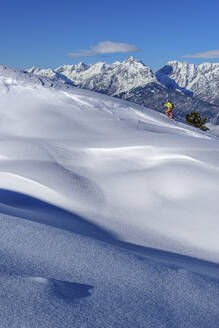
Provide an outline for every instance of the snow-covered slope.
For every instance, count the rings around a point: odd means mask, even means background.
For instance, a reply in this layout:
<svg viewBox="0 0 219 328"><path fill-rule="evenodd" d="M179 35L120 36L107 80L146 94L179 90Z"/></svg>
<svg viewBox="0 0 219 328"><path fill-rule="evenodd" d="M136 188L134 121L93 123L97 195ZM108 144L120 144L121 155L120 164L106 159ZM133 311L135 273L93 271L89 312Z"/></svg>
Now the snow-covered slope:
<svg viewBox="0 0 219 328"><path fill-rule="evenodd" d="M0 293L0 320L2 328L14 327L89 327L93 328L112 327L154 327L206 327L216 328L219 320L219 284L218 279L219 265L207 261L219 262L218 230L219 158L219 142L217 138L180 123L170 121L163 115L128 102L66 85L5 67L0 67L0 178L0 278L2 287Z"/></svg>
<svg viewBox="0 0 219 328"><path fill-rule="evenodd" d="M189 64L186 62L171 61L155 74L158 80L165 85L169 87L173 87L179 89L196 97L200 99L214 104L219 105L219 63L204 63L197 66L193 64Z"/></svg>
<svg viewBox="0 0 219 328"><path fill-rule="evenodd" d="M147 107L152 108L157 111L164 113L166 107L163 106L162 103L170 99L174 104L174 117L178 120L186 122L185 115L194 111L198 111L202 116L207 118L207 122L211 122L209 126L212 132L215 131L215 127L217 127L219 123L219 106L214 105L209 103L190 96L174 88L167 88L160 84L154 83L149 83L144 87L140 87L130 90L129 92L120 94L119 97L143 106ZM147 109L144 110L147 111Z"/></svg>

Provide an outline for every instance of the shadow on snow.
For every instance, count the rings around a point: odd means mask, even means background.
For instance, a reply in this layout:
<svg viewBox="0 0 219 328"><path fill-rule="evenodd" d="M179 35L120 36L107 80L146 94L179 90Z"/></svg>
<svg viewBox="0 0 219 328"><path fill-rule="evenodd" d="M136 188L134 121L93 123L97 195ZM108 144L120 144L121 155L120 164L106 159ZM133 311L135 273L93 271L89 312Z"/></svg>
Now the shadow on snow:
<svg viewBox="0 0 219 328"><path fill-rule="evenodd" d="M40 200L24 194L8 190L0 189L0 212L6 214L19 217L32 221L34 221L45 224L88 237L94 238L98 240L106 242L118 247L128 250L135 255L137 255L140 260L149 259L155 261L161 262L167 266L175 267L176 269L183 268L188 271L194 272L215 279L219 279L219 264L195 258L188 256L134 244L119 240L114 235L95 224L76 214L52 205ZM65 293L65 290L74 290L73 295L89 295L88 291L92 286L85 285L84 288L78 285L67 282L53 282L56 293ZM61 287L62 292L59 292Z"/></svg>

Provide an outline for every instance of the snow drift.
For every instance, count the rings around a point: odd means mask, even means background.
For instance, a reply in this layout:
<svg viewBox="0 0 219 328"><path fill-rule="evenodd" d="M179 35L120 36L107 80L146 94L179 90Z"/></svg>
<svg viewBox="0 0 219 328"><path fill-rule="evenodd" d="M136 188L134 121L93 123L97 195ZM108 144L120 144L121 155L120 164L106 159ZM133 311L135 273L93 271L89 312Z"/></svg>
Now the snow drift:
<svg viewBox="0 0 219 328"><path fill-rule="evenodd" d="M2 66L0 72L0 109L1 113L0 128L0 157L1 263L0 276L2 288L0 296L1 327L191 327L216 327L219 317L219 289L218 278L219 245L218 241L219 143L216 137L178 122L168 120L165 116L149 109L143 112L140 106L120 100L68 86Z"/></svg>

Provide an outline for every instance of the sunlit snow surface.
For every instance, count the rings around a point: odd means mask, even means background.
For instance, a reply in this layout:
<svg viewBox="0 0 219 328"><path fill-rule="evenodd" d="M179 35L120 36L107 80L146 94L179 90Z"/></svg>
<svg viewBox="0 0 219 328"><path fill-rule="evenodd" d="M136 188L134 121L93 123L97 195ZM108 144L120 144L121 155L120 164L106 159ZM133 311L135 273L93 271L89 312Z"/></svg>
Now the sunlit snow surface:
<svg viewBox="0 0 219 328"><path fill-rule="evenodd" d="M149 110L143 113L140 106L91 92L53 83L15 70L0 67L0 227L0 328L56 327L83 328L188 327L218 327L219 317L219 205L219 139L176 121L171 121L161 114Z"/></svg>

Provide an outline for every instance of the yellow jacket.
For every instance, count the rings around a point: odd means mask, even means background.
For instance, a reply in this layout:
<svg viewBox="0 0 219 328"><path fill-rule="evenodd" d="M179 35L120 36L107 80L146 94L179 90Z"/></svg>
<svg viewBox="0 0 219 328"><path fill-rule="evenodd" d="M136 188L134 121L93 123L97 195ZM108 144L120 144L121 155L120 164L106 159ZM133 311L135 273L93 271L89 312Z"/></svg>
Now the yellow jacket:
<svg viewBox="0 0 219 328"><path fill-rule="evenodd" d="M173 109L173 106L171 102L167 102L167 103L163 105L169 108L167 109Z"/></svg>

